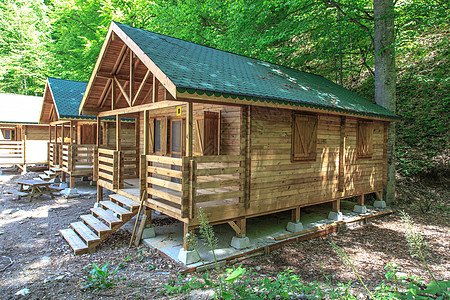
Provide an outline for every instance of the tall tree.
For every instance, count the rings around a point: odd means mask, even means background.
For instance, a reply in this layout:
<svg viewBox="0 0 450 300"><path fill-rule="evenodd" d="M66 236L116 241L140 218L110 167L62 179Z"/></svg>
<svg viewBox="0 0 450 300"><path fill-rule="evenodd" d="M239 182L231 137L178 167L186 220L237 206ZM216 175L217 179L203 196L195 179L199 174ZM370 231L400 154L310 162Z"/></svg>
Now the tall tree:
<svg viewBox="0 0 450 300"><path fill-rule="evenodd" d="M49 23L47 15L47 10L43 0L30 1L28 0L5 0L0 2L0 92L27 94L33 95L42 93L49 54L45 47L49 41Z"/></svg>
<svg viewBox="0 0 450 300"><path fill-rule="evenodd" d="M395 48L394 7L393 0L374 0L374 26L375 70L375 99L376 103L388 109L394 113L396 109L396 82L395 59ZM395 199L395 161L394 157L395 141L395 123L391 123L389 127L387 151L388 151L387 178L387 183L384 190L384 195L387 203L392 203Z"/></svg>

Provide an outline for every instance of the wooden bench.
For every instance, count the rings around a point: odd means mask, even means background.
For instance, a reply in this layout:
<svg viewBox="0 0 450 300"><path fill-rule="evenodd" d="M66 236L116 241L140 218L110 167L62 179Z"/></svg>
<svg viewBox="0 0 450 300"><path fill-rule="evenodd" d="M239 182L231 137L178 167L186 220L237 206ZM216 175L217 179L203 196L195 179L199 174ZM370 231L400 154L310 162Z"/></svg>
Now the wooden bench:
<svg viewBox="0 0 450 300"><path fill-rule="evenodd" d="M17 190L7 190L6 193L9 194L14 194L18 195L18 197L19 201L22 197L26 197L29 196L29 193L26 192L22 192Z"/></svg>

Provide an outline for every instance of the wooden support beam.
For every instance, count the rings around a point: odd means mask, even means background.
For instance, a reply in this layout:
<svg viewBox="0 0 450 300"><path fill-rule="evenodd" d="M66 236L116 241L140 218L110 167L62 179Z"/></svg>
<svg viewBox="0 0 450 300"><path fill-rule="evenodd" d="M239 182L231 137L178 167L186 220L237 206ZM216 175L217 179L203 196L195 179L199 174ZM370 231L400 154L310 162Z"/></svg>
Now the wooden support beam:
<svg viewBox="0 0 450 300"><path fill-rule="evenodd" d="M135 73L133 61L133 55L134 55L132 51L129 51L129 67L130 71L129 78L129 83L130 81L129 88L130 106L132 106L132 101L130 100L134 100L134 75Z"/></svg>
<svg viewBox="0 0 450 300"><path fill-rule="evenodd" d="M299 207L295 207L297 208L292 209L292 217L291 219L292 223L299 223L301 218L300 216L301 214L301 208Z"/></svg>
<svg viewBox="0 0 450 300"><path fill-rule="evenodd" d="M236 221L229 221L227 222L236 233L237 234L241 234L241 230L239 226L234 222Z"/></svg>
<svg viewBox="0 0 450 300"><path fill-rule="evenodd" d="M119 81L116 76L114 76L114 80L119 88L119 89L121 92L123 96L129 105L130 106L131 106L131 102L130 98L126 92L124 87L123 87Z"/></svg>
<svg viewBox="0 0 450 300"><path fill-rule="evenodd" d="M119 74L122 68L122 67L126 60L125 58L126 58L128 52L129 54L130 50L131 49L127 48L125 53L122 60L121 60L117 70L114 74L117 75L115 74Z"/></svg>
<svg viewBox="0 0 450 300"><path fill-rule="evenodd" d="M104 90L103 90L101 95L97 104L97 107L102 107L109 94L110 93L112 84L113 78L109 78L106 85L105 86Z"/></svg>
<svg viewBox="0 0 450 300"><path fill-rule="evenodd" d="M232 228L236 233L237 238L241 238L245 237L246 233L246 219L244 218L240 218L233 221L229 221L227 222Z"/></svg>
<svg viewBox="0 0 450 300"><path fill-rule="evenodd" d="M135 103L138 98L143 90L144 87L146 82L150 76L151 74L150 70L147 70L147 71L144 78L139 87L134 97L133 96L132 105L133 107Z"/></svg>
<svg viewBox="0 0 450 300"><path fill-rule="evenodd" d="M361 206L364 205L365 200L365 196L363 193L362 195L358 195L357 198L357 204Z"/></svg>
<svg viewBox="0 0 450 300"><path fill-rule="evenodd" d="M340 199L338 199L332 202L332 211L335 212L339 212L340 210Z"/></svg>
<svg viewBox="0 0 450 300"><path fill-rule="evenodd" d="M191 157L193 153L193 104L191 103L187 103L186 106L186 155L187 157Z"/></svg>
<svg viewBox="0 0 450 300"><path fill-rule="evenodd" d="M73 143L74 134L72 133L74 133L73 130L74 123L71 119L70 124L70 129L69 133L70 137L70 145L74 144Z"/></svg>
<svg viewBox="0 0 450 300"><path fill-rule="evenodd" d="M120 67L124 57L126 53L127 48L128 48L126 44L125 43L122 47L118 57L113 68L112 73L115 74L119 72L120 71Z"/></svg>
<svg viewBox="0 0 450 300"><path fill-rule="evenodd" d="M103 201L103 187L97 184L97 202Z"/></svg>
<svg viewBox="0 0 450 300"><path fill-rule="evenodd" d="M155 75L153 75L153 81L152 98L152 102L156 103L157 101L158 103L158 90L159 82Z"/></svg>
<svg viewBox="0 0 450 300"><path fill-rule="evenodd" d="M117 114L116 117L116 150L119 151L121 150L121 119L120 115Z"/></svg>
<svg viewBox="0 0 450 300"><path fill-rule="evenodd" d="M149 125L150 127L149 120L149 112L150 111L146 110L142 113L144 113L143 119L144 131L144 138L143 142L144 144L143 151L144 155L150 154L149 153Z"/></svg>
<svg viewBox="0 0 450 300"><path fill-rule="evenodd" d="M99 72L94 75L98 78L107 79L113 79L113 76L114 76L118 77L116 78L123 81L129 81L129 75L117 74L114 75L111 73L103 72ZM134 83L141 83L144 77L139 75L135 73L133 79L134 77Z"/></svg>
<svg viewBox="0 0 450 300"><path fill-rule="evenodd" d="M183 242L183 246L184 250L188 251L193 250L193 246L189 244L189 239L188 241L187 235L190 234L191 236L195 233L194 232L193 228L188 225L189 224L184 223L184 229Z"/></svg>
<svg viewBox="0 0 450 300"><path fill-rule="evenodd" d="M115 87L115 82L116 81L112 80L111 87L111 111L114 111L115 109L115 102L117 97ZM100 117L100 114L99 115Z"/></svg>
<svg viewBox="0 0 450 300"><path fill-rule="evenodd" d="M108 111L100 112L98 115L101 117L107 117L114 116L117 114L129 114L147 110L151 110L169 107L179 106L180 105L184 105L185 103L184 102L174 101L160 101L162 102L154 103L150 103L137 106L118 109L116 109L113 111Z"/></svg>

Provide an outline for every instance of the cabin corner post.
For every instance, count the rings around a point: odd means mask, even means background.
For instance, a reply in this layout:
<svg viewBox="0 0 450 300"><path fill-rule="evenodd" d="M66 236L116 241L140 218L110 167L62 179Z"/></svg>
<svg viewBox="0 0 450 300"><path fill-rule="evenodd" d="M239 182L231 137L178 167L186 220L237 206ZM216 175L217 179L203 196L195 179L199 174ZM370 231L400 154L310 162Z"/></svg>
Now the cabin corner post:
<svg viewBox="0 0 450 300"><path fill-rule="evenodd" d="M241 109L241 139L240 154L245 158L240 161L240 167L244 167L243 173L241 173L240 178L243 179L243 183L240 188L244 191L243 201L245 209L250 208L250 176L251 174L250 170L251 156L251 147L250 143L251 141L251 106L243 106Z"/></svg>

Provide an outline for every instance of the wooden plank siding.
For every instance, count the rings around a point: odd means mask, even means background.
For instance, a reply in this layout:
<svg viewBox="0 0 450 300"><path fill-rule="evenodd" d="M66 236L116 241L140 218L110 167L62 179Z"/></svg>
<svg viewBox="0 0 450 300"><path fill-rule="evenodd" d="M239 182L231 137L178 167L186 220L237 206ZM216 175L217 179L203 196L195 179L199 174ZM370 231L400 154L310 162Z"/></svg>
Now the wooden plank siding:
<svg viewBox="0 0 450 300"><path fill-rule="evenodd" d="M373 145L373 155L369 158L356 158L356 134L357 118L347 117L345 124L345 146L343 179L344 177L343 191L339 193L339 158L341 127L341 118L337 116L325 115L318 115L317 149L315 161L292 161L290 152L292 135L292 112L287 110L253 107L251 125L251 152L250 205L246 212L247 216L257 215L289 208L296 206L306 206L364 193L368 193L382 189L383 169L383 154L384 126L383 122L374 122Z"/></svg>

